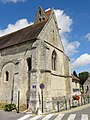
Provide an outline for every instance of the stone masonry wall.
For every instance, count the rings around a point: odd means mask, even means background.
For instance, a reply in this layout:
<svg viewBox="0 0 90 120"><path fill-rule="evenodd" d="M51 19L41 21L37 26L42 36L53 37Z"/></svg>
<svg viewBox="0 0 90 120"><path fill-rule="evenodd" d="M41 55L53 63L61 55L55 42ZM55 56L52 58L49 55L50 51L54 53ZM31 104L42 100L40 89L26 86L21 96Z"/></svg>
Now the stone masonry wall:
<svg viewBox="0 0 90 120"><path fill-rule="evenodd" d="M69 62L69 61L67 57L65 58L64 50L63 49L62 42L60 40L59 34L57 28L55 24L55 22L52 17L46 25L42 31L39 35L38 37L41 42L42 43L37 45L39 46L37 52L38 50L37 56L41 57L37 60L38 66L38 73L40 73L36 75L38 75L36 81L38 84L36 91L37 91L37 102L40 99L41 102L41 91L39 87L40 83L44 83L45 87L43 91L44 93L44 100L45 104L44 104L45 109L52 109L51 106L51 104L52 98L58 96L58 97L63 96L64 96L68 95L66 94L71 92L71 87L70 89L71 84L71 80L69 79L71 78L67 77L67 73L69 77ZM56 69L56 71L53 71L52 69L52 65L51 61L52 57L52 52L55 50L57 54ZM39 103L38 103L37 107L41 104ZM49 106L50 108L47 107Z"/></svg>
<svg viewBox="0 0 90 120"><path fill-rule="evenodd" d="M28 89L28 71L27 58L30 57L31 57L31 51L32 43L29 42L24 44L14 46L4 49L0 50L0 56L1 54L0 59L0 102L11 102L12 95L13 97L13 102L17 104L17 94L19 90L20 92L20 104L26 104L27 96L26 94ZM6 78L5 72L8 71L9 73L9 79L7 82L6 80L5 76ZM12 92L13 89L13 94Z"/></svg>

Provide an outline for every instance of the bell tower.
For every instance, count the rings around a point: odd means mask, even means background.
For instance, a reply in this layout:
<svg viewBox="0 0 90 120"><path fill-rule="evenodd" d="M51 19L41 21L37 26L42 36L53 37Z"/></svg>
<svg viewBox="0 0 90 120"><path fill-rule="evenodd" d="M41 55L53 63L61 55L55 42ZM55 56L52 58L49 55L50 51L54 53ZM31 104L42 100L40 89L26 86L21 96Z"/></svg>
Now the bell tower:
<svg viewBox="0 0 90 120"><path fill-rule="evenodd" d="M35 19L35 23L41 22L47 19L48 19L48 18L45 13L41 6L39 6L38 11L37 11Z"/></svg>

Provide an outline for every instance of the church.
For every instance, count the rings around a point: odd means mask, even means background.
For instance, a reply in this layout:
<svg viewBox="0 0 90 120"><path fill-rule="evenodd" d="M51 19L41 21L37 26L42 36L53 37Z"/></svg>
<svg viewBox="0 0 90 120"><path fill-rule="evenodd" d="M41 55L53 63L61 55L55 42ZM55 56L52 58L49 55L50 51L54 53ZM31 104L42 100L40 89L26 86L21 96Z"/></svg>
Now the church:
<svg viewBox="0 0 90 120"><path fill-rule="evenodd" d="M71 81L70 65L70 61L66 54L65 53L64 49L59 33L60 28L58 28L58 26L54 11L53 9L48 9L50 10L45 11L40 7L39 7L36 14L34 23L31 25L15 32L9 34L2 37L0 37L0 102L14 103L17 104L18 100L18 91L20 91L20 104L24 104L33 111L37 111L37 109L42 109L42 93L43 95L43 106L44 111L46 111L54 109L52 103L53 98L57 98L68 95L70 97L72 92L71 85L72 79Z"/></svg>

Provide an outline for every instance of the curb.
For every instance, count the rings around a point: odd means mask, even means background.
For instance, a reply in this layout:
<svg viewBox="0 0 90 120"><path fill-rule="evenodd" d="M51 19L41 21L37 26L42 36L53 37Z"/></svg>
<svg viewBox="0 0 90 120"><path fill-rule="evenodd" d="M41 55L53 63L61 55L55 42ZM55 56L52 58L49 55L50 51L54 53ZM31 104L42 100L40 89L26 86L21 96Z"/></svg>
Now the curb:
<svg viewBox="0 0 90 120"><path fill-rule="evenodd" d="M86 105L79 106L74 108L71 108L71 109L59 112L57 113L68 113L77 111L82 110L86 108L90 107L90 104L86 104Z"/></svg>
<svg viewBox="0 0 90 120"><path fill-rule="evenodd" d="M28 112L24 111L23 113L30 114L33 116L39 115L43 115L54 114L52 113L56 114L60 114L73 112L85 109L85 108L90 107L90 104L85 104L87 105L84 105L73 108L66 110L65 110L58 112L56 110L54 111L48 112L37 114L33 114L32 112Z"/></svg>

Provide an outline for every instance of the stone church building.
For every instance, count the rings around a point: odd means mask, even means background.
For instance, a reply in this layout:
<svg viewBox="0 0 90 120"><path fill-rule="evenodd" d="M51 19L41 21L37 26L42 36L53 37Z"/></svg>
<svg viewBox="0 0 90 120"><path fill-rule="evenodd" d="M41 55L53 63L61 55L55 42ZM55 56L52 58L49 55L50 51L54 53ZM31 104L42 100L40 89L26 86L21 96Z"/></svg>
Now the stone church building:
<svg viewBox="0 0 90 120"><path fill-rule="evenodd" d="M55 14L53 9L51 10L44 11L40 6L38 10L39 11L37 11L34 24L22 29L7 35L0 37L0 102L6 102L13 103L17 104L18 95L18 91L20 91L20 104L24 104L28 107L30 107L32 111L36 111L39 107L41 109L42 102L41 95L41 90L40 86L42 82L44 86L43 93L44 110L48 110L53 109L52 104L52 100L53 98L57 98L63 96L71 95L71 87L70 66L70 61L68 57L66 56L61 39L59 35L59 30L56 19Z"/></svg>

